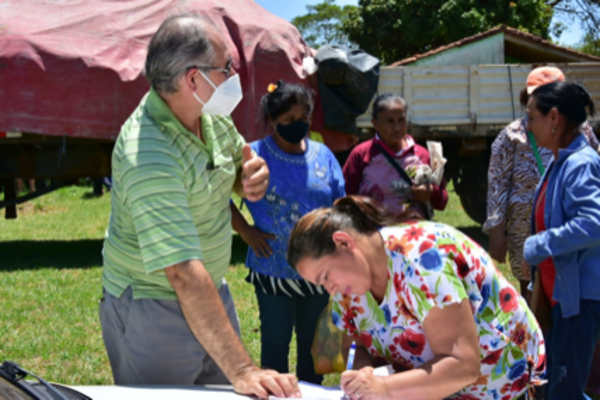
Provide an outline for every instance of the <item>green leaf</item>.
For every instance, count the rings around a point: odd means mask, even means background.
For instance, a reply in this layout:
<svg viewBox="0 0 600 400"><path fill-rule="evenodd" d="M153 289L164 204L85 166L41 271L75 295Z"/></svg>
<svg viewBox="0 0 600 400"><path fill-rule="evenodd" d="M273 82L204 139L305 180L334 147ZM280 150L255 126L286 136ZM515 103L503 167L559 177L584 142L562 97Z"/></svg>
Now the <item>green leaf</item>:
<svg viewBox="0 0 600 400"><path fill-rule="evenodd" d="M359 323L359 328L358 326L359 331L366 331L372 326L366 318L362 318Z"/></svg>
<svg viewBox="0 0 600 400"><path fill-rule="evenodd" d="M385 357L389 360L393 359L392 354L390 350L389 347L387 347L384 349L385 353Z"/></svg>
<svg viewBox="0 0 600 400"><path fill-rule="evenodd" d="M514 345L511 345L510 353L514 361L518 360L523 359L525 356L522 350L517 346L513 344Z"/></svg>
<svg viewBox="0 0 600 400"><path fill-rule="evenodd" d="M372 312L372 316L376 323L382 325L387 326L387 324L384 313L379 306L376 300L375 300L370 292L367 292L366 299L367 297L367 304L370 311Z"/></svg>
<svg viewBox="0 0 600 400"><path fill-rule="evenodd" d="M500 325L506 326L509 321L511 317L511 314L509 313L500 312L497 318Z"/></svg>
<svg viewBox="0 0 600 400"><path fill-rule="evenodd" d="M439 295L439 289L442 279L442 278L443 277L439 276L435 286L435 293L438 293Z"/></svg>
<svg viewBox="0 0 600 400"><path fill-rule="evenodd" d="M341 317L343 314L342 308L341 308L340 304L336 301L332 301L332 307L333 311L337 312Z"/></svg>
<svg viewBox="0 0 600 400"><path fill-rule="evenodd" d="M490 323L495 318L495 314L491 308L490 307L486 307L483 311L480 316L483 321Z"/></svg>
<svg viewBox="0 0 600 400"><path fill-rule="evenodd" d="M492 380L496 380L504 376L506 369L506 353L507 352L503 351L501 356L496 365L497 366L494 366L492 370L491 375Z"/></svg>
<svg viewBox="0 0 600 400"><path fill-rule="evenodd" d="M452 266L452 262L448 261L444 268L444 275L448 281L452 286L458 296L460 300L468 298L464 287L461 281L456 274Z"/></svg>
<svg viewBox="0 0 600 400"><path fill-rule="evenodd" d="M417 310L419 314L419 315L423 315L425 313L423 311L427 312L433 307L431 306L430 301L422 290L411 284L409 284L409 287L411 287L412 291L411 291L414 296L417 297Z"/></svg>
<svg viewBox="0 0 600 400"><path fill-rule="evenodd" d="M372 343L378 352L383 355L384 353L383 349L381 345L381 344L377 338L372 338Z"/></svg>
<svg viewBox="0 0 600 400"><path fill-rule="evenodd" d="M478 333L480 337L487 336L496 336L493 333L483 328L480 328L478 332Z"/></svg>

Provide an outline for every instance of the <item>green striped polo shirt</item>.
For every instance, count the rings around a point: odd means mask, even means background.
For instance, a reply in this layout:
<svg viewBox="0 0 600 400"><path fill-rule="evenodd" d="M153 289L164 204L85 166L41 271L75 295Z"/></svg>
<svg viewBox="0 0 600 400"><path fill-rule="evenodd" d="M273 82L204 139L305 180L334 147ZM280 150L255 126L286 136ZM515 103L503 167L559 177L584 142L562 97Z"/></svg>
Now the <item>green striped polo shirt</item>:
<svg viewBox="0 0 600 400"><path fill-rule="evenodd" d="M103 248L103 286L112 295L118 297L131 285L135 299L143 298L175 300L176 295L164 272L164 268L191 259L201 260L218 288L230 263L232 234L229 201L237 171L241 165L241 156L244 139L237 131L230 117L223 117L205 114L201 116L203 142L182 125L157 93L151 90L124 124L115 145L112 157L113 187L111 193L111 211Z"/></svg>

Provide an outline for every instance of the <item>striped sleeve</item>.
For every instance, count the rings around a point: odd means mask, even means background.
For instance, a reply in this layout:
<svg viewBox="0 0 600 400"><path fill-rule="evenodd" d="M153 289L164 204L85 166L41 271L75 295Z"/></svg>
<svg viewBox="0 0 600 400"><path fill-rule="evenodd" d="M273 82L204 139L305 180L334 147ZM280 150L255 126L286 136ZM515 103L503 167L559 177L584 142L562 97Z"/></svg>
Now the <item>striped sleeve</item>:
<svg viewBox="0 0 600 400"><path fill-rule="evenodd" d="M234 146L234 161L236 170L239 170L241 168L242 160L242 150L246 142L244 138L237 130L235 126L231 117L227 117L228 127L228 131L232 139Z"/></svg>
<svg viewBox="0 0 600 400"><path fill-rule="evenodd" d="M508 207L514 163L515 146L510 140L507 126L498 136L492 144L492 152L489 165L488 176L487 207L487 219L483 227L483 232L488 233L494 228L506 221L506 215Z"/></svg>
<svg viewBox="0 0 600 400"><path fill-rule="evenodd" d="M132 216L146 273L151 273L190 259L202 259L202 253L198 234L189 205L186 193L183 168L175 155L158 146L153 146L146 149L142 149L125 156L121 162L121 181Z"/></svg>
<svg viewBox="0 0 600 400"><path fill-rule="evenodd" d="M587 120L581 126L580 130L583 133L591 147L597 152L600 153L600 143L597 138L592 127Z"/></svg>

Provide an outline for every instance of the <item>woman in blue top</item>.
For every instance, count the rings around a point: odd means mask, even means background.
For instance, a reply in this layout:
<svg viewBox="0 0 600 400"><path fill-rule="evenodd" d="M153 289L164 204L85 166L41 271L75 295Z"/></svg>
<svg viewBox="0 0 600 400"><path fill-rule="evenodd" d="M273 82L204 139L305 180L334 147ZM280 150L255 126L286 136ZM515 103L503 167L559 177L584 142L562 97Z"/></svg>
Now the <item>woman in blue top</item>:
<svg viewBox="0 0 600 400"><path fill-rule="evenodd" d="M288 356L292 332L295 326L297 341L297 375L300 380L321 384L322 376L315 374L311 352L311 348L319 315L327 304L329 297L325 290L306 281L289 265L286 258L288 241L291 231L300 217L319 207L331 207L336 199L345 196L345 186L342 171L332 152L324 145L307 139L313 107L312 94L304 87L279 81L276 85L269 85L269 93L262 97L261 104L266 126L274 128L272 135L250 144L254 152L264 158L270 170L270 182L265 197L257 202L244 201L254 220L254 226L250 226L232 204L232 226L249 246L246 264L250 271L246 280L254 284L259 307L261 326L261 363L263 368L270 368L281 372L288 371Z"/></svg>
<svg viewBox="0 0 600 400"><path fill-rule="evenodd" d="M600 157L587 143L585 138L579 131L579 127L586 119L586 107L590 115L594 115L594 104L588 92L579 84L555 82L537 88L532 94L527 107L528 129L532 131L539 146L550 149L554 155L554 160L549 166L536 190L533 209L532 226L533 235L524 242L524 257L526 262L539 268L543 290L553 305L551 312L551 325L547 338L549 399L584 399L589 398L583 392L589 372L596 343L600 337ZM524 272L529 268L525 265Z"/></svg>

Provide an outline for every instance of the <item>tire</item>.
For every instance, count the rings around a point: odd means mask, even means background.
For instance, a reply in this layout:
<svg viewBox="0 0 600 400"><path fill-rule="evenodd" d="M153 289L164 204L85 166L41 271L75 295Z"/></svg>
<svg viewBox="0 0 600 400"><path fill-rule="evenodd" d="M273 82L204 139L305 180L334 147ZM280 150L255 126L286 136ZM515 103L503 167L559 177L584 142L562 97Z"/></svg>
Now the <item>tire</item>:
<svg viewBox="0 0 600 400"><path fill-rule="evenodd" d="M489 161L489 157L483 156L469 162L462 165L458 182L455 181L455 187L456 191L459 196L463 209L470 218L482 226L487 218L487 174Z"/></svg>
<svg viewBox="0 0 600 400"><path fill-rule="evenodd" d="M467 192L460 196L461 204L467 215L473 220L482 226L484 224L487 218L486 199L486 193L477 192Z"/></svg>

